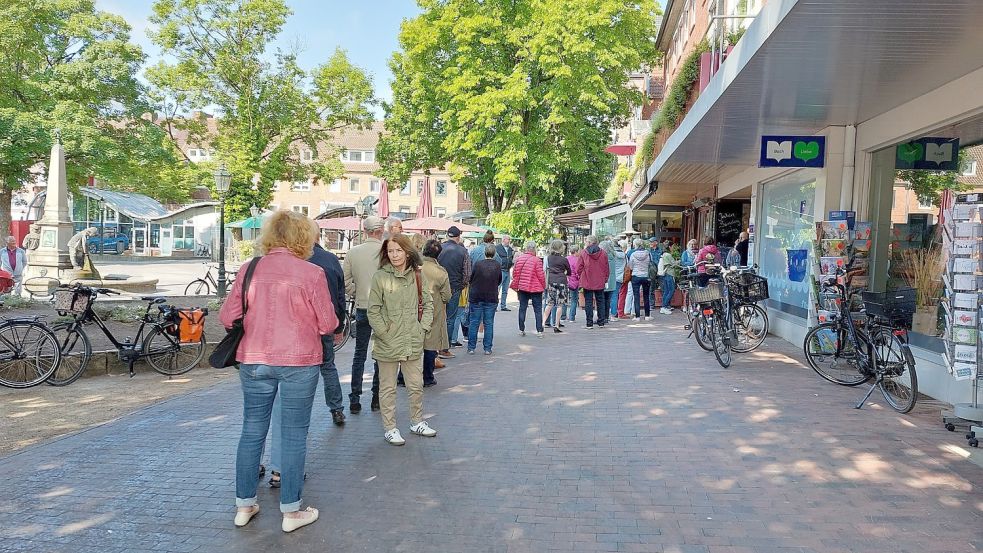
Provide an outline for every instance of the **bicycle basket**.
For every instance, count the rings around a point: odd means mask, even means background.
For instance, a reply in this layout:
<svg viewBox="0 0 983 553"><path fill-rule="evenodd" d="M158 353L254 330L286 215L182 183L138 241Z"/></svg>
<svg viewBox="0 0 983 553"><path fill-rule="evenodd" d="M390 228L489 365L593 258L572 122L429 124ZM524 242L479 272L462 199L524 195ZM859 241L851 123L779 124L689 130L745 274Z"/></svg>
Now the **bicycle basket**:
<svg viewBox="0 0 983 553"><path fill-rule="evenodd" d="M742 273L728 278L728 283L731 295L739 301L753 303L769 299L768 282L766 278L752 273Z"/></svg>
<svg viewBox="0 0 983 553"><path fill-rule="evenodd" d="M910 329L916 308L916 290L912 288L903 288L887 292L874 292L864 291L862 295L863 303L866 313L870 316L884 320L895 326L899 326Z"/></svg>
<svg viewBox="0 0 983 553"><path fill-rule="evenodd" d="M63 316L69 314L82 314L87 310L91 303L92 297L88 290L77 288L60 288L54 291L54 306L59 315Z"/></svg>
<svg viewBox="0 0 983 553"><path fill-rule="evenodd" d="M693 287L689 293L691 303L708 303L725 298L722 285L718 282L711 282L707 287Z"/></svg>

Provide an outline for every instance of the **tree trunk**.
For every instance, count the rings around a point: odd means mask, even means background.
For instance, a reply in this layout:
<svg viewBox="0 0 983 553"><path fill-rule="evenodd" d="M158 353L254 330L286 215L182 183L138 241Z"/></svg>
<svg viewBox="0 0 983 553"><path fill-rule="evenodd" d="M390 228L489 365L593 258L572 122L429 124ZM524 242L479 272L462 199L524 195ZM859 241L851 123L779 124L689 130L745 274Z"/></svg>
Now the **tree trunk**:
<svg viewBox="0 0 983 553"><path fill-rule="evenodd" d="M3 232L2 236L5 237L11 234L10 230L12 217L11 210L11 201L13 191L0 184L0 228Z"/></svg>

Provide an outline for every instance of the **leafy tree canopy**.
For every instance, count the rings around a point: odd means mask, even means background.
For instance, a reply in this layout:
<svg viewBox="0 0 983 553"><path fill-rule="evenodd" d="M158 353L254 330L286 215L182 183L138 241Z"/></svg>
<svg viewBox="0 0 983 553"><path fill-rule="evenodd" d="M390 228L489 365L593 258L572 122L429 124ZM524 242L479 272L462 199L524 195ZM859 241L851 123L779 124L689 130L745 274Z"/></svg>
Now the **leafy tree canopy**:
<svg viewBox="0 0 983 553"><path fill-rule="evenodd" d="M907 170L899 170L897 174L898 178L908 183L920 201L927 204L940 205L942 192L947 189L957 192L969 191L973 186L958 182L959 172L955 171ZM964 151L960 151L959 158L959 166L961 167L967 162L968 158Z"/></svg>
<svg viewBox="0 0 983 553"><path fill-rule="evenodd" d="M386 132L379 147L379 159L389 180L403 181L412 170L447 165L463 190L471 192L479 214L508 210L515 205L536 206L600 196L608 182L613 158L602 151L610 139L611 129L625 125L633 107L642 104L645 95L628 85L629 74L655 62L656 4L650 0L629 3L617 0L418 0L424 13L404 23L400 35L401 50L390 60L394 78L392 103L387 106Z"/></svg>
<svg viewBox="0 0 983 553"><path fill-rule="evenodd" d="M7 228L10 218L10 193L44 173L57 128L65 147L69 185L76 186L92 175L110 186L139 187L151 182L162 193L157 196L179 198L187 195L187 190L156 181L161 169L173 166L176 158L162 131L148 120L149 107L142 99L142 91L136 76L144 57L140 48L129 41L130 28L122 18L96 10L92 0L5 0L0 25L0 228Z"/></svg>
<svg viewBox="0 0 983 553"><path fill-rule="evenodd" d="M271 42L276 39L291 12L283 0L156 0L151 21L159 27L152 37L166 58L147 70L147 77L153 86L151 100L162 115L169 134L179 147L203 147L216 150L213 159L226 164L234 179L227 197L227 208L233 217L247 216L250 205L269 205L275 180L292 181L314 178L315 182L332 180L344 173L336 151L330 149L331 140L346 127L367 127L373 119L370 107L375 102L370 78L364 71L352 64L343 50L336 50L325 63L307 72L297 64L297 52L267 52ZM217 129L208 128L208 119L187 117L190 112L208 109L218 112ZM301 160L305 150L319 154L311 161ZM213 167L201 165L199 172L209 172ZM186 133L186 144L177 139Z"/></svg>

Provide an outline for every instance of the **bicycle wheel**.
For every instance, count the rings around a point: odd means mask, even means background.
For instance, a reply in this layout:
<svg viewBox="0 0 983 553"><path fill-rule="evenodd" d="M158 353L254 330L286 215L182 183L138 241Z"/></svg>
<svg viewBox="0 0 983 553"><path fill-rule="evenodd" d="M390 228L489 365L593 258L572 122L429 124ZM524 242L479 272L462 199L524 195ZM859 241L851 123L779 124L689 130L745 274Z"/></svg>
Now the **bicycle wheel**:
<svg viewBox="0 0 983 553"><path fill-rule="evenodd" d="M57 339L51 331L42 323L24 320L11 320L0 324L0 385L15 388L28 388L39 384L52 375L58 367L61 358Z"/></svg>
<svg viewBox="0 0 983 553"><path fill-rule="evenodd" d="M183 374L191 370L201 362L205 352L205 338L204 333L197 342L179 342L178 338L162 331L161 327L156 327L148 333L143 346L143 353L154 370L164 375L171 376Z"/></svg>
<svg viewBox="0 0 983 553"><path fill-rule="evenodd" d="M733 313L734 326L737 333L737 340L732 345L732 351L740 353L745 353L757 349L763 342L768 334L769 326L768 316L765 310L759 306L754 304L735 305Z"/></svg>
<svg viewBox="0 0 983 553"><path fill-rule="evenodd" d="M726 337L727 330L724 326L723 317L719 315L715 314L708 324L710 331L714 354L719 364L724 368L728 368L732 360L731 348L729 342Z"/></svg>
<svg viewBox="0 0 983 553"><path fill-rule="evenodd" d="M856 386L869 380L871 374L864 368L863 355L857 352L846 328L838 322L828 322L819 325L810 330L804 339L803 348L808 364L815 372L828 381L845 386ZM866 341L866 337L858 331L858 336L861 341Z"/></svg>
<svg viewBox="0 0 983 553"><path fill-rule="evenodd" d="M872 333L871 340L877 366L875 370L882 377L879 387L885 399L892 408L900 413L909 413L913 408L917 400L917 377L915 371L914 361L910 354L903 346L900 340L889 329L878 328Z"/></svg>
<svg viewBox="0 0 983 553"><path fill-rule="evenodd" d="M56 336L61 354L61 360L57 368L47 380L48 384L55 386L66 386L74 382L84 373L91 356L91 343L87 335L80 326L73 328L72 323L58 323L52 326L52 330Z"/></svg>
<svg viewBox="0 0 983 553"><path fill-rule="evenodd" d="M185 290L185 295L207 295L211 293L210 286L206 280L202 279L196 279L187 286Z"/></svg>
<svg viewBox="0 0 983 553"><path fill-rule="evenodd" d="M706 316L704 316L698 306L697 313L694 319L694 324L693 333L699 346L706 351L713 351L713 346L712 337L709 331L709 323Z"/></svg>

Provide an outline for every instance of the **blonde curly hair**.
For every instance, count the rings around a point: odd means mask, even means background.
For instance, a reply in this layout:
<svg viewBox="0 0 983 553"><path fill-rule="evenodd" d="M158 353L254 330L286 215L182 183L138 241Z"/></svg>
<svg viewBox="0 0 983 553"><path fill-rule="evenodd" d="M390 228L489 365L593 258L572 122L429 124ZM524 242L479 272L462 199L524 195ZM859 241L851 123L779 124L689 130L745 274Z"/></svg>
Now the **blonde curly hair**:
<svg viewBox="0 0 983 553"><path fill-rule="evenodd" d="M312 221L300 213L284 210L278 210L271 215L263 222L260 236L257 240L257 248L265 255L275 248L285 248L298 258L306 260L312 256L314 243L318 240L318 236Z"/></svg>

